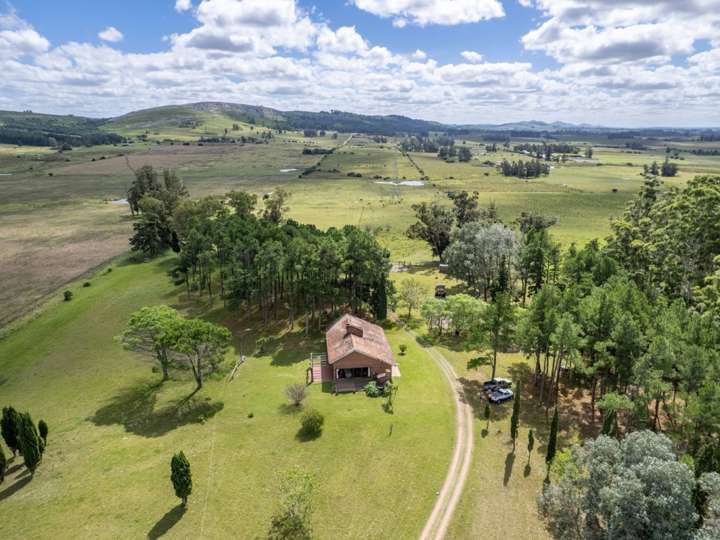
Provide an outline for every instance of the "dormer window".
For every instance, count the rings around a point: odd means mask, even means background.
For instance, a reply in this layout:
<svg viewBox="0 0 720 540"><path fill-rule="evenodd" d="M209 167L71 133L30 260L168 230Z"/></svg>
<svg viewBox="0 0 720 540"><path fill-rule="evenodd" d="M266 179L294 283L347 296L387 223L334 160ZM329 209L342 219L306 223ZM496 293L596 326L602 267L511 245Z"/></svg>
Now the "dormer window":
<svg viewBox="0 0 720 540"><path fill-rule="evenodd" d="M352 334L359 337L363 337L363 329L361 326L348 322L346 327L347 333L348 334Z"/></svg>

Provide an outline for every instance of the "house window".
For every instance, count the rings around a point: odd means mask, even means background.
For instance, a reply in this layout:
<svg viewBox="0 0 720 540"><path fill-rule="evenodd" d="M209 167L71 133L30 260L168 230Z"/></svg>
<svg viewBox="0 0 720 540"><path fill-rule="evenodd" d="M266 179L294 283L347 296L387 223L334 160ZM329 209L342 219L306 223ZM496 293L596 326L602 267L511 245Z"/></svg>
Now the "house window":
<svg viewBox="0 0 720 540"><path fill-rule="evenodd" d="M367 378L370 376L370 372L369 368L365 367L359 368L343 368L338 370L338 379L357 378Z"/></svg>

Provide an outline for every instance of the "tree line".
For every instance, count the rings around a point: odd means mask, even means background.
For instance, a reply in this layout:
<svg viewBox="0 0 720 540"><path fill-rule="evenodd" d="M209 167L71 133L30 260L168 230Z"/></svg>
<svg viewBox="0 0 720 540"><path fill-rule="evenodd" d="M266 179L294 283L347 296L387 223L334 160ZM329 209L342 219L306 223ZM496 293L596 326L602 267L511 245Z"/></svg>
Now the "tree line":
<svg viewBox="0 0 720 540"><path fill-rule="evenodd" d="M529 161L521 160L511 162L506 159L504 159L499 166L500 171L503 176L510 176L523 179L528 178L535 178L550 174L550 166L538 159Z"/></svg>
<svg viewBox="0 0 720 540"><path fill-rule="evenodd" d="M177 282L185 285L187 292L207 295L210 300L217 297L233 308L259 309L265 321L286 315L291 328L299 315L305 315L307 325L315 322L319 326L324 316L346 307L357 313L371 314L379 321L387 316L388 296L394 292L389 277L389 254L370 233L353 226L324 231L286 218L289 193L279 188L263 198L263 207L259 210L257 195L243 192L232 192L223 197L208 197L198 200L190 199L184 186L174 173L164 171L162 178L149 168L143 168L137 175L131 191L146 192L137 203L138 219L130 242L134 252L153 256L170 247L179 255L175 272Z"/></svg>

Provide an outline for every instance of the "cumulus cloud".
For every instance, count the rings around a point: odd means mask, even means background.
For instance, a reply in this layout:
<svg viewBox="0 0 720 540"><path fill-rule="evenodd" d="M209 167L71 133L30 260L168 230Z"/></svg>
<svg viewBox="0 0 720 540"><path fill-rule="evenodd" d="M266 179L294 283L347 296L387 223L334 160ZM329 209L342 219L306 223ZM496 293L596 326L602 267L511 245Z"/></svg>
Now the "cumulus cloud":
<svg viewBox="0 0 720 540"><path fill-rule="evenodd" d="M534 0L533 5L544 13L549 19L522 38L523 45L530 50L543 51L562 63L582 62L590 60L600 62L638 62L669 63L674 55L686 55L693 52L695 42L700 39L708 39L718 35L720 0L697 0L679 2L675 0L612 0Z"/></svg>
<svg viewBox="0 0 720 540"><path fill-rule="evenodd" d="M98 33L98 37L102 40L107 42L116 43L122 41L124 37L122 33L119 30L112 26L110 26Z"/></svg>
<svg viewBox="0 0 720 540"><path fill-rule="evenodd" d="M192 8L192 4L191 0L176 0L175 5L175 10L179 12L182 12L190 10Z"/></svg>
<svg viewBox="0 0 720 540"><path fill-rule="evenodd" d="M474 63L480 63L483 59L483 55L477 52L473 51L463 51L461 54L462 57L469 62Z"/></svg>
<svg viewBox="0 0 720 540"><path fill-rule="evenodd" d="M162 104L214 100L267 105L281 109L319 110L340 109L372 114L400 114L458 123L508 121L533 118L611 124L678 125L718 123L720 115L715 104L720 91L720 37L713 10L702 15L686 6L668 11L667 17L659 15L654 1L526 0L543 15L536 28L525 36L524 47L552 55L560 65L540 70L529 62L490 62L477 51L464 50L458 63L442 63L421 50L399 52L369 39L353 26L335 26L312 11L303 11L294 0L204 0L195 2L191 12L195 25L190 31L172 35L159 51L152 53L125 53L106 44L69 42L53 45L14 13L0 15L0 106L7 108L108 116ZM386 16L412 24L420 24L408 5L430 7L433 2L398 2L394 12ZM695 51L697 35L706 39L702 52ZM627 15L627 25L619 24L620 14Z"/></svg>
<svg viewBox="0 0 720 540"><path fill-rule="evenodd" d="M434 24L439 25L455 25L463 23L473 23L485 20L504 16L504 10L502 4L497 0L352 0L355 6L362 10L384 18L394 17L394 26L402 28L409 23L421 26Z"/></svg>

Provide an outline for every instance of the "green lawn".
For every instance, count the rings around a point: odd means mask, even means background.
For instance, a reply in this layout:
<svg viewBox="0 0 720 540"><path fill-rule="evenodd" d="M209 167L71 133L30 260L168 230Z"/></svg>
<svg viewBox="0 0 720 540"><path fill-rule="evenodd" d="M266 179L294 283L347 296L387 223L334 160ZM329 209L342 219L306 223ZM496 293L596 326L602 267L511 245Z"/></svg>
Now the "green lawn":
<svg viewBox="0 0 720 540"><path fill-rule="evenodd" d="M286 405L282 391L287 384L304 381L308 352L322 350L322 340L272 328L261 331L276 336L265 351L252 354L230 383L217 376L187 403L179 404L194 386L184 379L157 386L158 377L149 365L114 341L131 311L148 304L167 303L227 324L236 335L235 349L227 358L226 369L234 363L240 350L251 351L261 329L233 314L187 301L165 276L171 260L137 265L118 263L111 272L95 276L90 287L73 286L75 300L51 304L40 316L0 342L0 386L3 402L47 421L52 432L44 460L31 482L17 458L0 490L4 538L51 537L59 531L67 538L122 538L157 537L167 528L167 538L262 537L278 499L278 475L295 465L311 471L317 480L313 526L318 538L366 538L371 530L397 538L415 538L421 529L445 476L454 440L453 411L449 388L429 356L397 330L387 332L395 352L401 342L409 346L407 354L399 358L402 374L394 414L383 412L382 401L359 395L332 396L317 385L311 386L308 403L327 417L322 437L311 441L298 440L298 413ZM187 513L180 512L168 478L170 456L179 449L185 451L192 465L194 488Z"/></svg>

